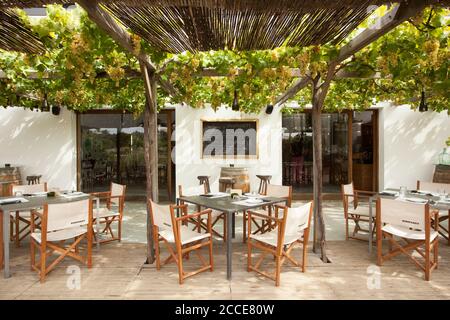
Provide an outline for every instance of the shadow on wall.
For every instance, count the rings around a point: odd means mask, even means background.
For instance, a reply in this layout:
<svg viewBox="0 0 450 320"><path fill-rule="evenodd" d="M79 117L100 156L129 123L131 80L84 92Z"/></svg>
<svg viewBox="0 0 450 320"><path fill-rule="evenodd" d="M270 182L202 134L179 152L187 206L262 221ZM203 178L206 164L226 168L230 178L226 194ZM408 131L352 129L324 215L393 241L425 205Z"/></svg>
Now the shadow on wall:
<svg viewBox="0 0 450 320"><path fill-rule="evenodd" d="M431 181L437 155L442 149L448 136L450 136L450 118L446 112L439 113L431 112L420 113L412 110L407 106L401 106L397 107L388 107L383 110L384 122L384 171L385 187L398 187L403 184L409 188L416 188L416 180L424 180Z"/></svg>
<svg viewBox="0 0 450 320"><path fill-rule="evenodd" d="M72 124L73 116L70 111L64 110L59 116L55 116L47 112L38 112L16 108L9 108L0 111L0 126L1 130L0 143L0 165L2 166L6 163L10 163L14 166L20 166L23 180L27 175L36 174L41 174L43 181L49 182L50 186L65 188L70 188L74 187L74 171L76 155L76 140Z"/></svg>

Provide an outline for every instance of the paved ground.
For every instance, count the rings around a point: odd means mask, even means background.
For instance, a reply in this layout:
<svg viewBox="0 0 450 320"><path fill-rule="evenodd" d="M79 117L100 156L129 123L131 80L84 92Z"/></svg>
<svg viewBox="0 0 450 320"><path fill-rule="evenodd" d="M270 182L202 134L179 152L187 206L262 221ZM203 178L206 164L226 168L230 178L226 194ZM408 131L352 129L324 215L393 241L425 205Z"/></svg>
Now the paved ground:
<svg viewBox="0 0 450 320"><path fill-rule="evenodd" d="M440 267L433 272L431 281L425 281L422 274L407 258L399 257L387 263L379 269L374 265L375 255L368 255L366 243L353 240L349 241L331 241L328 245L328 253L333 263L323 264L318 256L309 251L307 273L301 273L299 269L288 264L282 266L281 287L275 287L273 281L246 271L246 248L240 243L235 243L233 253L233 281L226 281L226 270L225 249L220 242L216 242L214 248L215 268L214 272L204 272L186 280L182 286L178 285L177 269L174 264L164 266L158 272L153 265L144 266L145 245L112 243L101 246L100 251L94 250L94 265L92 269L88 269L70 260L66 260L48 275L46 282L41 285L35 272L30 271L28 247L13 250L12 266L13 276L8 279L0 278L0 299L352 299L450 299L450 247L443 244L440 248ZM273 270L273 259L266 259L264 265L268 271ZM186 264L188 269L194 265L198 266L198 260L193 256ZM294 255L299 256L300 252L298 248ZM79 287L75 284L79 278Z"/></svg>

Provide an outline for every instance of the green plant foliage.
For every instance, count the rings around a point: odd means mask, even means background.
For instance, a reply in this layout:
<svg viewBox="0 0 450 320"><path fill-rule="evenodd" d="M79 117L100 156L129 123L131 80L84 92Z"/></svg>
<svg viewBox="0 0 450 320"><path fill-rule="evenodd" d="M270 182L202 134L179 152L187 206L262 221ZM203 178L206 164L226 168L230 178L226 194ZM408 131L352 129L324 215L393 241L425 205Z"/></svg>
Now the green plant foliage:
<svg viewBox="0 0 450 320"><path fill-rule="evenodd" d="M80 111L107 106L139 113L143 110L145 99L142 79L127 76L132 71L139 71L139 64L132 54L125 51L88 19L86 14L80 7L73 11L66 11L60 6L49 6L47 17L31 20L23 11L19 11L23 19L41 38L48 50L44 55L31 55L0 51L0 67L8 77L0 82L0 105L20 105L26 107L36 107L46 93L50 103L64 105L71 109ZM379 101L391 101L397 104L411 104L414 109L418 106L421 91L425 90L429 107L435 111L450 110L449 93L449 9L428 8L420 15L406 22L342 63L337 68L358 73L363 79L340 79L332 82L324 106L327 111L340 111L346 109L362 110ZM176 96L169 96L158 90L159 105L184 102L194 108L211 107L215 109L222 105L231 106L236 89L242 113L257 113L268 104L273 104L277 96L285 91L298 78L292 77L292 69L311 79L325 78L330 62L337 56L339 47L327 45L302 48L281 47L274 50L239 52L226 50L172 55L153 50L147 43L136 36L132 35L135 52L145 51L155 64L164 67L160 76L174 85L178 92ZM302 107L311 103L311 85L299 92L293 99ZM386 7L381 7L360 28L366 27L378 16L385 13ZM201 76L205 69L213 69L217 76L207 77ZM30 72L35 72L38 79L29 79ZM294 112L290 108L284 107L282 112ZM340 45L348 42L357 30ZM372 77L377 73L381 76L377 80Z"/></svg>

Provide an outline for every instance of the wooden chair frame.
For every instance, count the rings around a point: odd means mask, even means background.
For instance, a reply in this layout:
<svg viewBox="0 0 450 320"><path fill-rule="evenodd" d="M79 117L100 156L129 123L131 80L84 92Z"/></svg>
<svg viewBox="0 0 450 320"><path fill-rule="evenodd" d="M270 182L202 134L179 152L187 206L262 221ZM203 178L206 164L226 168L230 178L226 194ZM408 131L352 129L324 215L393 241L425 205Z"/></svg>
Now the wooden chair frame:
<svg viewBox="0 0 450 320"><path fill-rule="evenodd" d="M445 239L447 240L447 243L450 247L450 228L446 227L443 223L447 220L450 225L450 210L448 210L448 215L439 217L439 210L436 210L437 214L437 218L432 220L432 225L434 228L434 224L437 223L438 228L437 230L440 235ZM417 183L417 190L420 190L420 180L418 180Z"/></svg>
<svg viewBox="0 0 450 320"><path fill-rule="evenodd" d="M111 185L111 190L104 192L98 192L90 193L91 196L97 197L101 200L106 200L106 205L109 211L111 208L111 199L119 199L118 211L119 215L117 216L105 217L101 217L99 221L100 225L104 224L105 225L101 231L98 231L99 234L109 234L111 238L105 239L98 239L96 234L94 231L94 243L100 242L100 244L115 241L121 242L122 234L122 224L125 199L126 187L127 186L123 185L123 191L122 195L118 196L112 196L112 182ZM112 225L114 222L118 222L117 237L114 233L112 229ZM93 229L96 222L97 217L93 217Z"/></svg>
<svg viewBox="0 0 450 320"><path fill-rule="evenodd" d="M154 225L153 228L153 233L155 250L156 266L157 270L161 270L161 266L174 261L177 265L179 277L179 284L182 285L185 279L207 270L213 271L214 267L212 247L212 236L211 209L207 209L202 211L191 214L187 214L187 205L170 205L170 211L175 241L174 246L160 235L158 226ZM209 238L199 240L183 245L182 246L180 230L182 224L190 219L194 219L207 214L207 230L210 234ZM189 254L194 251L202 264L202 267L194 271L186 273L183 266L183 259L189 259ZM161 264L161 257L160 242L164 243L169 252L169 256ZM199 251L208 245L209 253L209 265L205 260ZM180 210L183 214L179 217L176 216L176 211ZM152 221L154 221L152 210Z"/></svg>
<svg viewBox="0 0 450 320"><path fill-rule="evenodd" d="M215 217L211 224L212 228L212 234L226 241L227 227L227 213L223 213ZM196 230L200 233L202 229L206 231L208 228L207 224L199 215L198 217L189 219L185 224L190 223L194 225L193 230ZM223 235L213 228L221 219L223 222ZM179 185L179 194L181 198L183 194L182 187L183 186ZM209 188L209 185L203 184L206 194L207 192L207 188ZM198 204L196 207L197 211L201 211L201 208ZM180 200L180 205L185 205L184 201Z"/></svg>
<svg viewBox="0 0 450 320"><path fill-rule="evenodd" d="M362 227L360 223L369 223L369 217L364 216L350 213L349 210L349 197L353 197L354 200L353 205L354 205L353 209L356 209L358 206L360 198L367 198L367 199L371 196L376 194L376 192L369 191L357 190L353 189L353 194L345 194L344 185L341 185L341 192L343 201L345 224L345 240L353 239L356 240L365 241L367 240L356 236L360 231L370 233L370 231ZM372 216L372 238L376 232L376 218ZM349 234L349 220L353 220L355 224L351 237Z"/></svg>
<svg viewBox="0 0 450 320"><path fill-rule="evenodd" d="M307 251L310 229L310 224L313 211L313 202L311 206L308 219L308 227L303 230L303 240L299 239L288 245L284 245L284 241L286 222L289 208L285 206L275 205L275 211L276 217L249 211L249 218L247 221L248 225L247 254L247 272L254 271L261 275L274 281L276 286L280 286L280 275L282 266L286 260L292 263L294 266L299 267L302 272L306 272L307 255ZM278 231L277 246L275 247L251 238L252 232L252 216L257 216L269 220L275 224ZM275 272L271 274L260 269L260 266L264 259L268 254L274 257L275 261ZM302 262L295 260L291 253L297 243L302 245ZM262 251L262 252L255 264L252 264L252 253L253 247ZM278 218L278 210L283 210L284 213L282 218Z"/></svg>
<svg viewBox="0 0 450 320"><path fill-rule="evenodd" d="M76 237L72 243L65 247L66 240L55 242L47 241L47 231L48 205L44 205L43 214L33 209L31 212L31 233L35 232L35 223L37 216L41 222L41 243L38 243L35 239L31 238L30 244L31 270L39 272L40 282L43 283L48 273L52 270L67 256L87 265L88 269L92 267L92 242L93 234L92 230L93 210L92 202L90 199L89 204L89 215L87 229L86 233ZM81 256L79 250L79 246L82 240L87 240L86 256ZM54 253L60 255L48 265L47 262L47 258ZM39 263L36 263L36 248L39 248L40 258Z"/></svg>
<svg viewBox="0 0 450 320"><path fill-rule="evenodd" d="M26 238L27 236L31 234L30 228L31 226L31 216L29 220L26 218L20 216L20 211L16 211L14 216L10 216L10 240L14 242L16 247L20 247L20 242ZM15 185L9 185L9 194L13 196L13 189ZM42 184L44 184L44 192L48 191L46 182ZM41 222L35 221L35 227L38 228ZM20 222L24 224L21 229ZM26 185L27 186L30 184ZM30 210L25 210L28 211Z"/></svg>
<svg viewBox="0 0 450 320"><path fill-rule="evenodd" d="M438 267L438 236L432 241L430 241L430 233L432 226L433 215L439 214L435 212L431 212L428 204L425 205L425 240L413 240L405 238L397 237L399 240L395 239L394 235L391 234L382 230L381 202L378 198L376 207L377 227L377 265L382 266L384 262L389 260L398 255L403 254L407 256L415 265L425 273L425 280L428 281L430 280L431 271ZM383 239L387 239L389 243L389 251L383 255ZM413 252L419 253L423 260L422 262L412 256ZM434 229L438 231L438 226L434 224ZM431 257L431 251L433 251L433 257Z"/></svg>
<svg viewBox="0 0 450 320"><path fill-rule="evenodd" d="M252 223L256 226L256 230L254 230L252 234L263 233L270 231L276 227L276 222L269 219L265 220L258 219L252 218ZM247 239L247 233L246 231L248 223L247 224L248 217L249 219L248 211L243 211L243 242L245 243ZM274 205L264 206L263 210L267 211L269 216L272 216L272 212L275 212L275 217L278 218L278 211L274 210ZM286 198L286 207L290 207L292 203L292 186L285 186L289 188L288 195ZM259 216L255 211L252 211L254 217ZM266 191L263 195L267 195L267 186Z"/></svg>

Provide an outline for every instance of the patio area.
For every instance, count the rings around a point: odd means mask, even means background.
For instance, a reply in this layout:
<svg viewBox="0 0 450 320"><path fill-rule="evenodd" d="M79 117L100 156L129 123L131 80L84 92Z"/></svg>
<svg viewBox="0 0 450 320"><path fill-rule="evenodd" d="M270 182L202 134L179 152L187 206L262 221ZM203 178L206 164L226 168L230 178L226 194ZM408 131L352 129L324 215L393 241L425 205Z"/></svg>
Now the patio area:
<svg viewBox="0 0 450 320"><path fill-rule="evenodd" d="M369 277L374 276L368 268L375 265L375 253L370 257L367 252L367 244L357 241L330 241L328 245L329 255L333 263L325 264L315 255L310 252L307 272L303 274L296 268L286 265L283 269L280 287L274 287L273 282L246 271L246 247L239 242L234 245L233 280L226 281L226 271L225 248L217 243L214 248L215 268L214 272L205 272L187 280L181 287L178 283L178 272L175 264L167 265L157 272L154 265L144 265L145 253L145 245L126 243L119 244L115 243L102 247L100 253L94 250L93 259L94 263L91 271L81 265L81 278L80 289L68 289L67 283L70 279L66 269L73 264L69 259L55 269L45 283L41 284L34 272L30 271L28 247L15 250L12 265L14 273L11 279L0 279L0 299L191 299L252 299L256 300L273 299L351 299L450 299L450 248L444 244L440 247L440 267L432 275L431 282L423 281L423 274L405 258L399 257L381 267L380 288L369 289L367 284Z"/></svg>
<svg viewBox="0 0 450 320"><path fill-rule="evenodd" d="M450 300L450 161L449 46L450 0L237 1L197 0L138 1L134 0L12 0L0 2L0 143L0 300L190 300L200 303L209 300L243 300Z"/></svg>
<svg viewBox="0 0 450 320"><path fill-rule="evenodd" d="M274 287L273 282L255 274L246 271L246 259L247 247L242 243L241 232L241 216L237 217L236 224L237 236L233 243L233 277L231 281L226 280L226 249L221 240L216 239L214 243L215 271L205 272L186 280L182 287L178 283L178 272L175 264L167 264L158 272L154 264L150 265L145 264L145 209L143 204L138 202L128 202L125 210L123 238L122 243L110 243L93 252L93 266L91 270L70 260L66 260L54 270L45 282L41 284L35 272L29 269L29 242L23 243L21 248L13 248L11 261L12 277L8 279L0 278L0 299L188 299L196 300L201 299L293 299L297 300L312 299L450 299L450 247L442 240L439 249L439 267L432 275L431 282L423 281L423 273L418 269L404 256L397 257L380 268L376 267L376 253L369 254L367 242L353 240L345 241L344 223L342 203L338 201L326 201L324 205L328 242L328 254L332 263L324 264L309 246L307 272L302 274L297 268L287 264L283 267L280 287ZM80 287L74 286L72 268L79 271ZM194 257L186 262L186 268L198 266L198 260ZM274 264L269 262L264 266L274 269ZM300 255L300 249L294 250L294 255ZM163 250L162 255L167 256L167 250Z"/></svg>

